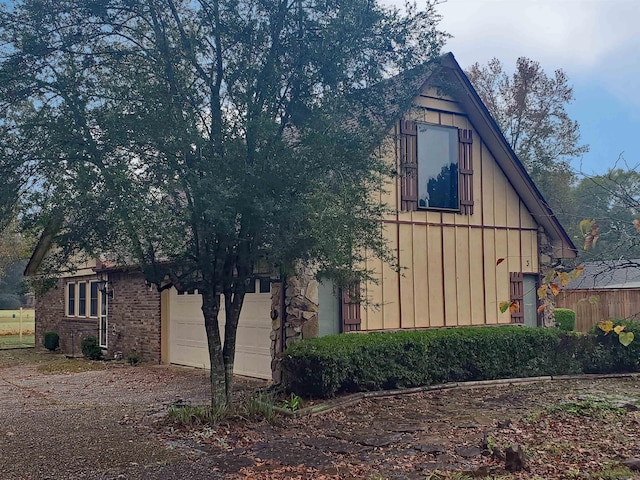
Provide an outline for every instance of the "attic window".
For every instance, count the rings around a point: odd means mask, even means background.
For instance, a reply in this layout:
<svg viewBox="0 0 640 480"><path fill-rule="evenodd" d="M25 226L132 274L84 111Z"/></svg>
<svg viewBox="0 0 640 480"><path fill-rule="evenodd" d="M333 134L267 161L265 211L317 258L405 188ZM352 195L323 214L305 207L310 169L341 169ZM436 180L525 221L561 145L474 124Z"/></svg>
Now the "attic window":
<svg viewBox="0 0 640 480"><path fill-rule="evenodd" d="M459 210L458 158L458 129L427 124L417 124L418 183L418 208L425 208Z"/></svg>
<svg viewBox="0 0 640 480"><path fill-rule="evenodd" d="M455 211L463 215L472 215L474 206L472 149L473 139L472 130L432 124L418 123L408 120L401 120L399 127L401 210L408 211L423 209L433 209Z"/></svg>

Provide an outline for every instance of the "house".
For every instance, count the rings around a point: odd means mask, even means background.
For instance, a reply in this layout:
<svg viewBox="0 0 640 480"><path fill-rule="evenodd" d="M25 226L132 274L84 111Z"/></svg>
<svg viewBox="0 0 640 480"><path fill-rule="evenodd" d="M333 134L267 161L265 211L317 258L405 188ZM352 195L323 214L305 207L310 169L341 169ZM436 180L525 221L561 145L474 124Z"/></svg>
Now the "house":
<svg viewBox="0 0 640 480"><path fill-rule="evenodd" d="M619 319L640 320L640 259L629 260L601 261L587 262L583 264L584 269L581 276L567 284L557 297L557 307L568 308L576 311L576 331L587 331L602 320Z"/></svg>
<svg viewBox="0 0 640 480"><path fill-rule="evenodd" d="M401 113L389 138L388 160L400 174L389 179L375 201L384 201L396 212L384 219L384 234L401 267L399 271L377 259L370 259L367 266L377 272L378 282L361 285L361 296L369 301L362 304L352 302L349 292L340 292L327 280L319 280L310 266L302 266L296 276L279 281L257 274L245 301L239 324L235 371L240 374L265 378L278 377L278 357L286 346L300 339L350 331L373 331L513 323L538 326L536 288L540 272L553 265L557 259L575 257L576 249L491 117L453 55L446 54L417 81L413 105ZM137 351L147 361L207 367L209 360L198 291L157 290L146 283L141 273L132 268L117 268L93 260L71 275L58 279L57 288L38 298L36 309L36 341L41 344L44 332L51 330L60 333L62 350L77 353L79 338L92 332L110 353ZM499 302L517 300L520 306L517 312L500 313ZM35 275L43 248L35 251L26 273Z"/></svg>

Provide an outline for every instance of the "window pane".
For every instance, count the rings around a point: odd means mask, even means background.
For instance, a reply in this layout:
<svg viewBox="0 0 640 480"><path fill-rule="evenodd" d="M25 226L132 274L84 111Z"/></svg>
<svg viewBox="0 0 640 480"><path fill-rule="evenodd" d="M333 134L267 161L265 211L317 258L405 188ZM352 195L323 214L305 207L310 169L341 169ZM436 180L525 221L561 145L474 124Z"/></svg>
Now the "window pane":
<svg viewBox="0 0 640 480"><path fill-rule="evenodd" d="M98 317L98 282L91 282L90 287L90 317Z"/></svg>
<svg viewBox="0 0 640 480"><path fill-rule="evenodd" d="M260 282L259 291L261 293L270 293L271 283L269 278L260 278Z"/></svg>
<svg viewBox="0 0 640 480"><path fill-rule="evenodd" d="M458 129L424 124L418 124L418 154L419 208L459 209L458 178Z"/></svg>
<svg viewBox="0 0 640 480"><path fill-rule="evenodd" d="M76 285L73 283L69 283L68 286L68 295L67 312L68 316L75 316L75 289Z"/></svg>
<svg viewBox="0 0 640 480"><path fill-rule="evenodd" d="M256 291L256 281L255 277L251 277L247 283L245 292L248 293L255 293Z"/></svg>
<svg viewBox="0 0 640 480"><path fill-rule="evenodd" d="M86 316L86 283L78 283L78 316Z"/></svg>

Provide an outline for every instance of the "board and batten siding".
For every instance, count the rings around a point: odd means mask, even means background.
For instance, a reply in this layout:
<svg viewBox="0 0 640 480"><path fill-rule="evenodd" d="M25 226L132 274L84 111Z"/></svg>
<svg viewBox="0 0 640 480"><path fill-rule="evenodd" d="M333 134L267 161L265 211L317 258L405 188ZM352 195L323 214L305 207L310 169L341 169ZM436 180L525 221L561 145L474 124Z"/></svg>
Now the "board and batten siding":
<svg viewBox="0 0 640 480"><path fill-rule="evenodd" d="M362 330L404 329L511 323L510 314L499 312L499 303L510 299L510 272L538 273L538 226L531 215L458 104L450 99L439 97L434 90L426 90L415 100L416 106L406 118L416 121L473 130L473 215L431 210L401 211L400 178L390 179L380 195L381 200L398 212L384 221L384 234L390 248L397 253L401 269L398 273L390 266L375 258L368 258L366 266L377 272L379 283L367 282L363 292L369 303L362 308ZM399 148L389 148L389 160L399 168Z"/></svg>

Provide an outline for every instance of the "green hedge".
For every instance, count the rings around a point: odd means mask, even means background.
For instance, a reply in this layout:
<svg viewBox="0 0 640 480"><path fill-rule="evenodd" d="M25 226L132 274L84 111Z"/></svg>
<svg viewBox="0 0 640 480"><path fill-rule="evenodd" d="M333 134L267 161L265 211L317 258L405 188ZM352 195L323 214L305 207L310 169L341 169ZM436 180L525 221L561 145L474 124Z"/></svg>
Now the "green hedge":
<svg viewBox="0 0 640 480"><path fill-rule="evenodd" d="M556 323L560 330L567 331L574 331L575 327L576 314L574 310L563 308L556 308L554 311Z"/></svg>
<svg viewBox="0 0 640 480"><path fill-rule="evenodd" d="M574 355L580 341L580 336L551 329L505 326L506 327L464 328L384 333L337 335L308 340L295 344L286 351L283 360L284 381L288 389L300 395L315 397L329 397L345 392L415 387L448 382L576 373L583 371L580 362Z"/></svg>
<svg viewBox="0 0 640 480"><path fill-rule="evenodd" d="M589 333L596 341L586 346L585 351L581 352L583 356L582 361L585 373L605 373L640 372L640 322L635 322L623 320L614 320L614 326L625 325L625 331L634 333L634 339L630 345L626 347L620 344L617 335L614 331L606 334L597 326L593 326Z"/></svg>

